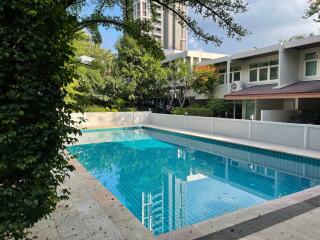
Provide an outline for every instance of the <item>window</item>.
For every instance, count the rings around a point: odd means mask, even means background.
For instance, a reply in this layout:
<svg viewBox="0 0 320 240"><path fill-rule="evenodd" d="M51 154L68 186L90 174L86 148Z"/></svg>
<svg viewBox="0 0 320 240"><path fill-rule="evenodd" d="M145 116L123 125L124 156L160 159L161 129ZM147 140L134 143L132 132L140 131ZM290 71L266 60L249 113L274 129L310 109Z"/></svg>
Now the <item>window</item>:
<svg viewBox="0 0 320 240"><path fill-rule="evenodd" d="M270 80L274 80L278 79L278 69L279 61L277 60L272 60L270 61L269 62L269 67L270 65L269 72Z"/></svg>
<svg viewBox="0 0 320 240"><path fill-rule="evenodd" d="M252 82L256 82L258 78L257 77L257 73L258 73L257 69L252 69L254 70L250 70L250 77L249 81Z"/></svg>
<svg viewBox="0 0 320 240"><path fill-rule="evenodd" d="M235 67L231 67L230 72L230 82L236 81L240 81L241 75L241 66L233 66Z"/></svg>
<svg viewBox="0 0 320 240"><path fill-rule="evenodd" d="M312 76L317 75L317 53L309 53L305 55L305 76Z"/></svg>
<svg viewBox="0 0 320 240"><path fill-rule="evenodd" d="M227 69L223 68L218 70L218 74L219 84L224 84L226 79L226 70Z"/></svg>
<svg viewBox="0 0 320 240"><path fill-rule="evenodd" d="M198 64L199 62L199 58L198 57L194 57L193 60L193 64Z"/></svg>
<svg viewBox="0 0 320 240"><path fill-rule="evenodd" d="M268 68L260 68L259 71L259 81L264 81L268 80Z"/></svg>
<svg viewBox="0 0 320 240"><path fill-rule="evenodd" d="M255 118L255 107L256 109L255 101L253 100L246 100L245 103L245 119L250 120L254 120Z"/></svg>
<svg viewBox="0 0 320 240"><path fill-rule="evenodd" d="M181 29L181 38L184 39L185 37L185 28L181 27L180 31Z"/></svg>
<svg viewBox="0 0 320 240"><path fill-rule="evenodd" d="M274 67L270 67L270 80L273 80L278 79L278 66L272 66Z"/></svg>
<svg viewBox="0 0 320 240"><path fill-rule="evenodd" d="M278 60L271 60L269 61L264 61L256 63L249 64L250 74L249 82L263 81L270 80L274 80L278 79L278 64L279 64Z"/></svg>

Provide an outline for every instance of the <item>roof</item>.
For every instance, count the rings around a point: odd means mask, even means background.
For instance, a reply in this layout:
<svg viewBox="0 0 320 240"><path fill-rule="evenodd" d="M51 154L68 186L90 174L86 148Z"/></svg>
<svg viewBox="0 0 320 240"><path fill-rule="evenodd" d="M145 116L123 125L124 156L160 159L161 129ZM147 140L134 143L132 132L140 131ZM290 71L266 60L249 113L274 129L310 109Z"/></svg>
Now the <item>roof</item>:
<svg viewBox="0 0 320 240"><path fill-rule="evenodd" d="M300 98L320 98L320 80L314 80L312 81L300 81L290 85L281 88L277 88L278 85L276 84L257 85L248 87L243 89L239 91L232 92L229 94L225 95L225 99L235 100L238 99L277 99Z"/></svg>
<svg viewBox="0 0 320 240"><path fill-rule="evenodd" d="M283 44L283 48L286 49L290 48L297 49L301 49L313 47L318 47L320 42L320 35L314 35L316 36L312 36L304 38L294 40L290 41L284 41Z"/></svg>
<svg viewBox="0 0 320 240"><path fill-rule="evenodd" d="M230 56L223 56L221 57L220 57L213 59L200 62L198 65L199 66L214 64L216 64L226 62L230 60Z"/></svg>
<svg viewBox="0 0 320 240"><path fill-rule="evenodd" d="M241 59L245 59L243 60L249 59L253 57L261 57L276 54L278 53L280 46L280 44L276 44L274 45L273 45L261 48L252 49L242 52L234 54L231 55L231 59L234 60Z"/></svg>
<svg viewBox="0 0 320 240"><path fill-rule="evenodd" d="M215 53L211 52L197 51L191 50L187 50L185 51L179 51L171 52L166 55L166 59L162 62L164 63L167 62L170 62L180 58L191 57L199 57L205 59L214 59L219 58L225 56L224 54Z"/></svg>
<svg viewBox="0 0 320 240"><path fill-rule="evenodd" d="M297 50L304 49L314 47L319 47L320 45L320 35L314 35L316 36L311 36L300 39L296 39L289 41L283 41L279 43L272 45L260 48L256 48L236 53L231 54L231 55L203 62L202 62L198 65L212 64L216 64L228 61L246 60L256 58L264 57L266 56L277 55L282 48L285 49L299 49Z"/></svg>

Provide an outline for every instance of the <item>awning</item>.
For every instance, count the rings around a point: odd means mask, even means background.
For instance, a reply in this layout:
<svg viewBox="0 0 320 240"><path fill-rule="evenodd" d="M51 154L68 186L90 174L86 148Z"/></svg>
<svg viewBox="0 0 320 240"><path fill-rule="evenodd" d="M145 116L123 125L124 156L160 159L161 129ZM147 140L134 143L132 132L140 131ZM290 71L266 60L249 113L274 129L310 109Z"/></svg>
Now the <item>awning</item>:
<svg viewBox="0 0 320 240"><path fill-rule="evenodd" d="M225 99L230 100L253 99L281 99L304 98L320 98L320 80L314 80L312 81L300 81L282 88L277 88L277 84L273 84L257 85L248 87L241 90L232 92L229 94L225 95Z"/></svg>

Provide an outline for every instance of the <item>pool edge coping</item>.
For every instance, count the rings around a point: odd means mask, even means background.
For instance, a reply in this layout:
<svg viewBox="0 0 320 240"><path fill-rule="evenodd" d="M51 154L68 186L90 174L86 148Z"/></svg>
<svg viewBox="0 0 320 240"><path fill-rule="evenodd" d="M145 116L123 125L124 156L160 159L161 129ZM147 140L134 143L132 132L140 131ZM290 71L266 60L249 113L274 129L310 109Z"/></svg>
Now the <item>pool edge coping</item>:
<svg viewBox="0 0 320 240"><path fill-rule="evenodd" d="M278 145L270 143L254 141L245 139L226 136L211 134L206 133L202 132L192 131L180 129L164 127L150 124L138 125L147 128L155 129L172 132L185 135L190 135L195 137L204 138L210 140L218 141L226 143L229 143L256 148L272 151L294 155L302 157L312 158L316 160L320 160L320 151L313 150L293 147L282 145ZM138 126L137 124L133 126Z"/></svg>
<svg viewBox="0 0 320 240"><path fill-rule="evenodd" d="M95 182L95 188L99 187L101 191L106 192L113 197L117 203L119 214L127 213L128 217L127 222L136 226L142 235L147 235L142 239L172 240L176 239L193 240L207 236L213 233L240 223L257 218L266 214L274 212L278 210L304 201L313 197L320 196L320 186L317 186L292 194L277 199L271 200L246 208L241 209L202 221L198 223L189 225L177 230L155 236L106 188L75 158L72 158L71 165L76 164L76 169L82 168L81 171L83 170L93 178ZM281 146L290 150L296 149L300 152L286 152L285 149L271 148L273 144L259 145L265 143L260 143L257 145L250 141L244 139L227 137L179 129L170 128L147 124L140 124L138 125L131 125L131 127L146 127L193 136L208 139L242 145L268 150L312 158L320 161L320 152L312 150L306 150L311 152L305 155L301 150L305 151L305 149L301 149L284 146ZM105 196L100 196L99 202L110 204ZM112 221L115 226L120 232L122 234L120 227L117 222ZM317 152L319 156L313 156L312 152ZM90 128L94 130L99 128ZM105 127L103 128L107 129L110 127ZM253 144L246 144L250 142ZM113 208L116 206L110 206Z"/></svg>

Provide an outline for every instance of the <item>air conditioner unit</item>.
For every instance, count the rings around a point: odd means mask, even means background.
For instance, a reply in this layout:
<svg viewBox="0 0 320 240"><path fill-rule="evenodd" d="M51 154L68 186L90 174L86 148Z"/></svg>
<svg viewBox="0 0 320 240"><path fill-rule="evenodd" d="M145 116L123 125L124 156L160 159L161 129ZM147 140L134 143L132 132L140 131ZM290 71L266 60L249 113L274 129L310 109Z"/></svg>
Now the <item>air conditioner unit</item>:
<svg viewBox="0 0 320 240"><path fill-rule="evenodd" d="M238 82L233 82L231 86L231 91L234 91L232 92L241 90L245 87L244 83Z"/></svg>

